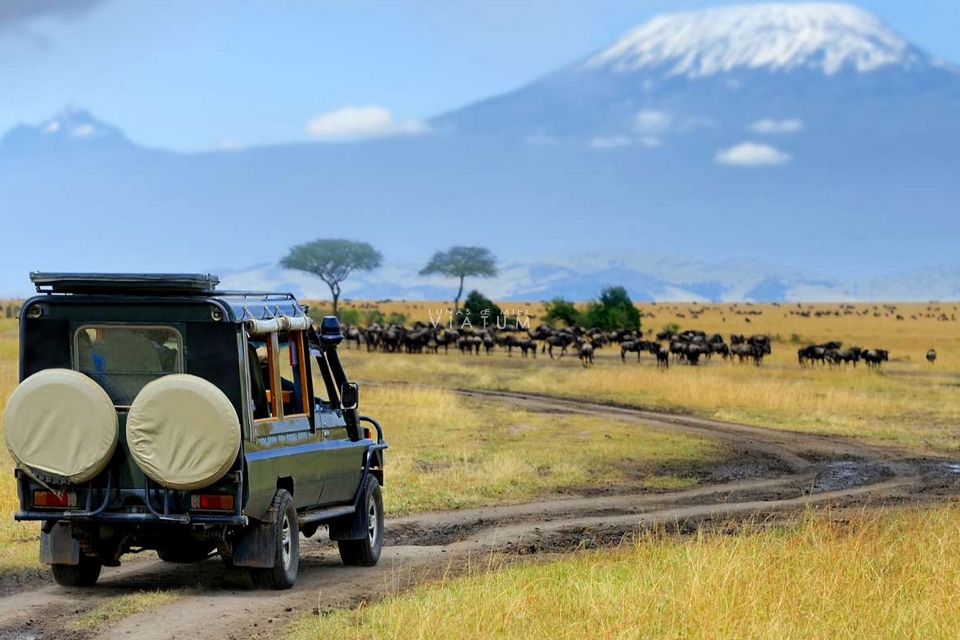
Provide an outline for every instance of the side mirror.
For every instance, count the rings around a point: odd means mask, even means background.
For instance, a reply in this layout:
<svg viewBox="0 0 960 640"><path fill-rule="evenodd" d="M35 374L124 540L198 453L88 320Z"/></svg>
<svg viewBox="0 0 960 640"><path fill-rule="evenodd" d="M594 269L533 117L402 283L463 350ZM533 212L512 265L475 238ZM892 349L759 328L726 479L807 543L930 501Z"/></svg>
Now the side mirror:
<svg viewBox="0 0 960 640"><path fill-rule="evenodd" d="M357 408L359 400L359 389L357 383L349 383L341 388L341 408L344 410L354 410Z"/></svg>

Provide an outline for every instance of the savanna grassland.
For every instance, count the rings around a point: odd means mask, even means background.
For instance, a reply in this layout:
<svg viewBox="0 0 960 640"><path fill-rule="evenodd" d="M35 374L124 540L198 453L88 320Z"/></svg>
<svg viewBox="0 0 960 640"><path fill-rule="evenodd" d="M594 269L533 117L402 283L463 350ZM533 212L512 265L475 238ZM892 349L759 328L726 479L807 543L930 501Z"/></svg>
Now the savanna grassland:
<svg viewBox="0 0 960 640"><path fill-rule="evenodd" d="M749 523L683 537L663 532L646 533L618 548L567 554L549 562L528 564L491 556L464 576L420 586L358 609L298 620L289 630L294 638L554 637L675 638L811 637L957 637L960 627L955 598L960 589L960 565L953 550L960 544L960 510L950 501L939 507L898 507L837 515L811 510L797 522L780 524ZM585 370L573 355L554 362L542 354L535 360L498 353L490 356L385 354L348 351L345 357L355 378L376 382L528 392L686 413L791 431L823 434L950 457L960 446L960 331L954 304L890 305L641 305L645 334L668 326L722 333L767 334L773 339L773 353L760 368L716 359L698 367L675 366L660 372L649 355L639 365L633 353L622 363L616 345L599 350L596 366ZM879 371L859 368L800 368L795 351L803 345L830 341L890 350L891 360ZM435 303L402 305L391 310L421 320L424 308L442 308ZM931 347L938 351L937 363L929 366L924 356ZM532 317L543 309L529 305Z"/></svg>
<svg viewBox="0 0 960 640"><path fill-rule="evenodd" d="M619 347L613 344L599 350L595 368L585 372L573 355L553 361L541 353L536 360L503 354L464 356L454 351L445 356L368 353L344 350L353 377L366 381L397 382L542 393L626 404L651 409L686 412L713 418L783 429L844 436L926 450L951 452L960 448L960 332L958 304L934 303L902 305L699 305L679 304L641 305L645 335L670 325L728 336L732 333L771 335L773 352L760 368L723 361L719 356L697 367L675 365L665 372L658 371L647 354L638 366L635 354L628 354L626 363L621 362ZM796 352L802 345L828 341L890 350L890 361L878 372L863 366L832 369L826 367L800 368ZM443 308L443 303L392 303L392 311L428 322L429 310ZM531 328L539 324L542 307L530 305ZM938 350L936 365L929 365L924 356L930 347ZM504 303L504 308L517 308L521 303Z"/></svg>
<svg viewBox="0 0 960 640"><path fill-rule="evenodd" d="M369 606L301 619L289 629L292 638L570 638L954 638L960 635L960 609L955 605L960 588L960 566L955 551L960 543L960 510L952 507L924 510L900 509L884 512L867 512L840 521L812 513L791 525L762 526L747 524L722 534L702 533L684 538L660 532L649 533L615 550L587 551L545 563L500 565L503 559L494 556L474 567L470 575L420 586Z"/></svg>
<svg viewBox="0 0 960 640"><path fill-rule="evenodd" d="M697 367L674 365L660 372L649 355L628 354L623 363L617 345L600 348L595 366L585 370L575 357L526 359L497 350L493 355L368 353L365 349L341 348L348 373L361 383L361 407L384 423L390 445L384 499L389 516L539 501L598 492L668 492L698 486L711 468L737 455L724 441L656 428L621 428L601 416L539 411L458 393L456 389L505 390L619 404L757 425L789 432L812 433L950 457L960 448L960 328L953 303L885 306L881 305L641 305L645 335L669 325L715 333L770 334L773 352L761 368L714 359ZM797 522L737 524L684 537L658 530L611 549L561 554L544 562L526 563L493 554L464 576L388 592L384 600L356 609L303 618L287 630L296 637L689 637L956 637L960 631L956 594L960 592L960 567L954 550L960 545L960 510L948 503L932 507L899 507L838 514L808 513ZM6 582L37 574L37 524L15 524L11 516L17 505L11 461L4 447L0 456L0 579ZM881 372L859 368L800 368L795 353L800 346L830 340L891 351ZM139 591L113 597L77 618L72 628L85 633L185 596ZM15 388L17 372L17 322L0 318L0 406ZM390 302L353 304L361 313L374 309L423 321L446 304ZM501 307L526 310L533 328L542 321L543 305L516 302ZM923 357L936 347L939 358L933 367Z"/></svg>

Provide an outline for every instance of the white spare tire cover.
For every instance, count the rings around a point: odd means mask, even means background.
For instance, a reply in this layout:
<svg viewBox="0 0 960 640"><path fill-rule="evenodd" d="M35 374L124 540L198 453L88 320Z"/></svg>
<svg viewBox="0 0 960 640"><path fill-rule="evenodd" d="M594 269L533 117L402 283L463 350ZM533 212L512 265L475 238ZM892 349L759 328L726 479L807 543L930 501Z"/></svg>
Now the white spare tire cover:
<svg viewBox="0 0 960 640"><path fill-rule="evenodd" d="M16 462L28 471L33 470L47 473L79 483L92 479L107 466L115 450L119 437L117 412L109 396L94 380L79 372L66 369L47 369L29 376L15 390L8 401L4 413L4 433L7 446Z"/></svg>
<svg viewBox="0 0 960 640"><path fill-rule="evenodd" d="M126 437L130 453L136 463L148 477L165 487L184 490L199 489L217 481L228 471L238 455L241 437L239 420L236 411L226 395L210 382L192 375L177 374L160 377L144 386L131 405L126 425Z"/></svg>

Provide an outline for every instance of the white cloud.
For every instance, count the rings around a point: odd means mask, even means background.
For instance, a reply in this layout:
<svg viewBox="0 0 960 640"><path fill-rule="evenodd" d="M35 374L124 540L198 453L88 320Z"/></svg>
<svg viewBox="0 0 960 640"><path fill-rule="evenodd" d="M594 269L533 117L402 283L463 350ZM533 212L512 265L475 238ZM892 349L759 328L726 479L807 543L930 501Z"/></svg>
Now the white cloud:
<svg viewBox="0 0 960 640"><path fill-rule="evenodd" d="M649 136L645 136L640 138L640 142L644 147L649 148L654 148L658 147L662 145L662 141L658 138Z"/></svg>
<svg viewBox="0 0 960 640"><path fill-rule="evenodd" d="M53 134L57 133L61 128L61 123L57 120L51 120L42 128L42 133L46 135Z"/></svg>
<svg viewBox="0 0 960 640"><path fill-rule="evenodd" d="M350 106L317 115L309 120L306 126L306 132L310 136L318 139L344 141L402 135L418 135L429 132L429 128L425 123L413 120L396 123L390 110L381 106L370 105L366 106Z"/></svg>
<svg viewBox="0 0 960 640"><path fill-rule="evenodd" d="M668 132L671 128L675 120L675 115L667 111L653 110L642 110L637 113L635 120L635 128L639 133L650 136L660 135Z"/></svg>
<svg viewBox="0 0 960 640"><path fill-rule="evenodd" d="M629 146L632 144L632 140L627 136L620 135L618 136L598 136L591 139L589 143L589 147L595 149L610 149L621 148Z"/></svg>
<svg viewBox="0 0 960 640"><path fill-rule="evenodd" d="M780 134L795 133L800 131L804 128L804 124L802 120L797 118L778 120L768 118L760 120L748 126L748 130L758 133L765 134Z"/></svg>
<svg viewBox="0 0 960 640"><path fill-rule="evenodd" d="M527 135L524 139L524 143L528 145L539 146L555 145L558 142L556 138L542 132Z"/></svg>
<svg viewBox="0 0 960 640"><path fill-rule="evenodd" d="M725 165L742 166L769 166L786 164L792 160L792 155L782 152L772 146L750 142L745 142L733 147L718 152L715 159L717 163Z"/></svg>

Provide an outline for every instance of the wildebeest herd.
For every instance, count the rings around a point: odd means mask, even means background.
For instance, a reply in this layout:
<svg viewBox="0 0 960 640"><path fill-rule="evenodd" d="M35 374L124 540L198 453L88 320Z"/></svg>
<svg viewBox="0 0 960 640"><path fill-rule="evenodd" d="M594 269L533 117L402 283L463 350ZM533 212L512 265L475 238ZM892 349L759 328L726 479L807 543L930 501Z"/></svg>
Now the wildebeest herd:
<svg viewBox="0 0 960 640"><path fill-rule="evenodd" d="M798 361L801 367L806 367L816 365L831 367L845 365L851 365L855 368L862 359L870 368L880 368L882 363L889 360L889 352L884 349L866 349L856 346L843 349L841 341L833 341L822 344L806 346L798 350Z"/></svg>
<svg viewBox="0 0 960 640"><path fill-rule="evenodd" d="M727 342L721 334L709 334L696 330L674 331L666 328L645 339L640 331L627 329L606 332L597 328L539 326L534 329L512 328L456 328L417 322L410 326L373 324L365 328L347 326L344 330L345 340L360 349L364 344L367 351L419 353L449 353L451 348L465 355L490 354L498 349L512 356L516 350L523 358L537 358L538 353L554 359L562 358L572 349L585 368L593 365L596 351L603 348L619 348L621 361L626 362L628 354L635 354L639 363L643 354L650 354L659 368L668 369L671 363L696 366L717 356L726 361L762 366L765 356L771 355L771 337L766 335L731 334ZM877 348L870 349L854 346L844 348L842 341L833 341L801 347L796 351L801 368L858 366L861 361L868 367L878 369L889 360L889 350ZM936 350L930 349L925 356L928 363L933 365L937 358Z"/></svg>
<svg viewBox="0 0 960 640"><path fill-rule="evenodd" d="M574 350L584 367L592 366L597 349L619 345L621 360L625 362L627 353L636 353L638 363L643 353L651 354L660 368L668 368L671 362L695 366L716 356L728 360L761 365L765 356L771 354L771 339L765 335L731 335L729 343L719 334L708 335L702 331L690 330L677 332L666 329L657 333L654 340L644 339L641 332L628 329L605 331L596 328L539 326L534 329L454 328L419 322L409 326L373 324L366 328L346 327L344 332L346 341L355 343L358 350L364 343L368 351L420 353L448 353L452 347L467 355L489 354L496 349L505 350L510 357L516 349L522 357L537 357L538 352L554 359L567 355L569 349Z"/></svg>

